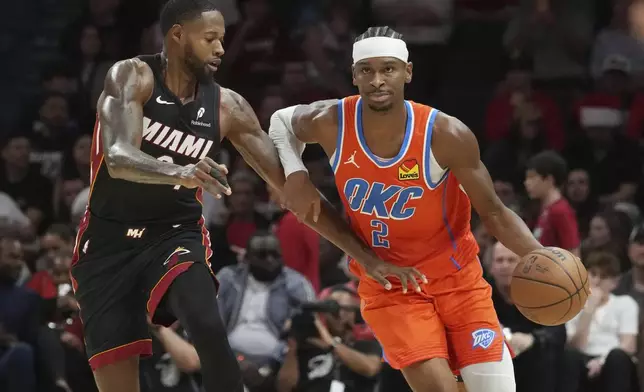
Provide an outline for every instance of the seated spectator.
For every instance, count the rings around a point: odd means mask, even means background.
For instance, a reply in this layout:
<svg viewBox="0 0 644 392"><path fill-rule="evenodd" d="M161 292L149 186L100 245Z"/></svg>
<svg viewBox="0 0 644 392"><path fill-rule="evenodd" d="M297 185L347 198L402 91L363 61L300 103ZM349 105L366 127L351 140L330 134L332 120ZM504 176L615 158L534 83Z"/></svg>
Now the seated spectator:
<svg viewBox="0 0 644 392"><path fill-rule="evenodd" d="M498 241L493 248L490 269L490 274L492 278L493 294L492 299L507 341L515 353L514 366L517 391L526 392L549 392L554 390L556 385L558 372L557 363L562 353L565 342L566 332L564 326L545 327L532 322L523 316L512 303L509 290L513 272L520 260L519 256L515 254ZM541 370L535 373L535 367Z"/></svg>
<svg viewBox="0 0 644 392"><path fill-rule="evenodd" d="M519 6L517 11L508 25L504 39L504 43L509 54L521 53L534 59L535 79L556 85L568 87L570 81L574 85L583 81L587 72L586 54L592 45L594 21L594 3L584 1L580 2L545 0L541 1L525 0L518 0Z"/></svg>
<svg viewBox="0 0 644 392"><path fill-rule="evenodd" d="M318 292L320 288L320 237L318 233L299 221L297 217L290 211L284 210L276 220L274 231L276 236L280 243L281 253L284 260L284 264L305 276L311 283L315 291ZM267 185L267 190L273 202L279 205L278 197L273 189Z"/></svg>
<svg viewBox="0 0 644 392"><path fill-rule="evenodd" d="M584 308L577 316L566 324L569 345L580 352L578 374L582 391L592 390L598 392L633 391L635 367L630 357L636 353L638 329L639 308L636 302L630 296L611 293L618 286L620 271L620 261L613 254L598 252L590 254L585 261L587 268L591 292Z"/></svg>
<svg viewBox="0 0 644 392"><path fill-rule="evenodd" d="M78 134L78 131L75 120L71 117L68 99L63 94L51 93L43 98L37 117L25 129L33 147L30 156L31 162L39 164L43 175L51 180L55 180L61 173L63 153L71 147Z"/></svg>
<svg viewBox="0 0 644 392"><path fill-rule="evenodd" d="M300 21L301 25L303 38L301 44L301 50L305 55L312 66L317 77L319 84L324 86L333 92L335 96L346 96L352 94L350 75L346 70L346 64L351 64L351 48L356 34L351 20L352 16L351 2L326 2L314 18L304 18Z"/></svg>
<svg viewBox="0 0 644 392"><path fill-rule="evenodd" d="M268 81L277 79L280 71L276 59L279 46L279 26L268 0L245 0L239 2L242 19L226 29L226 61L222 64L222 68L219 72L217 78L225 78L229 86L252 102L256 101L261 90Z"/></svg>
<svg viewBox="0 0 644 392"><path fill-rule="evenodd" d="M512 62L510 69L501 85L497 94L488 105L486 112L485 137L488 142L502 141L514 133L516 139L518 135L516 131L525 128L526 123L533 122L533 125L538 125L533 136L527 139L542 142L541 148L551 148L559 151L563 146L565 136L561 114L554 100L546 94L535 89L532 82L533 75L531 62L525 58L520 58ZM538 119L538 123L534 123Z"/></svg>
<svg viewBox="0 0 644 392"><path fill-rule="evenodd" d="M243 262L237 265L223 268L217 275L220 285L218 297L223 322L227 329L229 342L233 350L247 361L247 368L244 372L245 383L252 390L273 385L274 373L259 373L261 369L272 369L282 350L281 334L287 322L300 304L313 300L315 296L311 283L303 276L290 268L283 265L279 241L271 232L259 231L251 235Z"/></svg>
<svg viewBox="0 0 644 392"><path fill-rule="evenodd" d="M588 234L589 226L591 218L596 214L599 207L598 202L592 191L590 180L590 175L587 170L579 168L570 170L565 187L565 195L568 201L575 211L579 228L580 235L584 237Z"/></svg>
<svg viewBox="0 0 644 392"><path fill-rule="evenodd" d="M259 182L255 173L237 169L229 179L232 194L224 200L228 203L227 216L222 225L215 225L210 227L213 244L213 252L218 255L213 266L215 272L226 266L235 264L244 258L245 248L253 233L259 230L267 230L270 225L268 220L256 210L256 202Z"/></svg>
<svg viewBox="0 0 644 392"><path fill-rule="evenodd" d="M622 201L629 202L633 201L641 175L641 160L637 146L623 136L621 130L624 124L624 115L619 109L608 107L582 107L580 122L582 133L569 144L564 151L564 155L571 166L588 170L592 175L593 191L598 195L599 201L605 204L611 204Z"/></svg>
<svg viewBox="0 0 644 392"><path fill-rule="evenodd" d="M575 214L569 203L561 194L561 188L567 179L567 168L566 163L560 155L552 151L544 151L531 158L527 165L525 185L528 194L531 198L540 201L541 211L539 217L533 230L535 238L545 246L554 246L569 250L579 256L580 239Z"/></svg>
<svg viewBox="0 0 644 392"><path fill-rule="evenodd" d="M628 251L628 257L632 267L621 276L618 286L612 293L618 296L625 295L631 296L637 303L640 309L644 308L644 225L640 224L633 229L629 238ZM641 385L644 380L644 350L642 350L644 334L640 332L638 335L638 374ZM643 316L644 318L644 312L640 312L639 328L641 329L644 325Z"/></svg>
<svg viewBox="0 0 644 392"><path fill-rule="evenodd" d="M10 392L36 392L36 350L40 325L40 318L39 299L37 294L27 289L16 286L16 282L24 263L20 242L14 238L2 237L0 243L0 390Z"/></svg>
<svg viewBox="0 0 644 392"><path fill-rule="evenodd" d="M625 253L626 245L630 231L623 224L616 212L612 210L605 210L596 214L590 221L588 236L583 240L581 252L582 258L584 261L591 253L599 251L611 253L619 259L622 272L626 271L631 268L630 264Z"/></svg>
<svg viewBox="0 0 644 392"><path fill-rule="evenodd" d="M38 230L42 229L52 217L52 196L53 188L51 182L40 173L40 168L30 163L30 155L32 150L30 141L26 136L18 135L9 135L2 147L2 168L0 172L0 190L13 198L26 216L30 219L32 226Z"/></svg>
<svg viewBox="0 0 644 392"><path fill-rule="evenodd" d="M378 342L370 336L363 340L357 340L354 331L359 310L359 299L355 291L344 285L333 286L323 306L329 310L315 315L308 313L301 313L293 318L286 357L277 377L277 392L324 392L336 390L347 392L373 392L382 366L381 356L383 352Z"/></svg>
<svg viewBox="0 0 644 392"><path fill-rule="evenodd" d="M595 39L590 63L591 73L594 78L598 78L602 76L604 66L608 61L620 59L631 64L631 70L641 81L644 74L644 51L639 40L632 34L629 15L629 10L632 0L617 0L612 2L613 8L612 19L609 26L601 30Z"/></svg>

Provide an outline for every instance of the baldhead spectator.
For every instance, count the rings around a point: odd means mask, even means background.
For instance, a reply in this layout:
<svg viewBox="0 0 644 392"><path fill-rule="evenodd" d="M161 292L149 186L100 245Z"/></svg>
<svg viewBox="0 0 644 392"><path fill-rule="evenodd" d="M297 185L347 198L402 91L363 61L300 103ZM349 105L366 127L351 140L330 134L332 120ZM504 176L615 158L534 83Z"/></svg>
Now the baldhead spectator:
<svg viewBox="0 0 644 392"><path fill-rule="evenodd" d="M220 285L218 297L223 320L227 330L230 344L233 350L246 361L244 372L245 384L252 389L262 389L272 386L275 375L272 371L276 362L280 360L282 349L281 334L287 322L298 306L314 299L315 295L311 284L305 277L288 267L284 266L280 250L280 245L276 237L268 231L258 231L251 236L246 251L243 263L223 268L217 275Z"/></svg>
<svg viewBox="0 0 644 392"><path fill-rule="evenodd" d="M514 362L517 391L526 392L546 392L554 390L558 380L558 372L557 363L565 345L566 333L564 326L545 327L532 322L524 317L513 304L509 292L513 272L521 258L515 254L498 241L493 248L489 270L492 280L494 306L503 328L506 339L516 356ZM535 367L541 370L535 373Z"/></svg>

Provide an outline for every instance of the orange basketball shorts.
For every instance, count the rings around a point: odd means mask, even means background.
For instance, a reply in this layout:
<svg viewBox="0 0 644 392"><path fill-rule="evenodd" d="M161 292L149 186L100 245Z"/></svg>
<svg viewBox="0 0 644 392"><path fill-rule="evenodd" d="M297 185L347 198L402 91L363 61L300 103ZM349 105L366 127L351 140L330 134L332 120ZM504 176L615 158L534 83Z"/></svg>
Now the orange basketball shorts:
<svg viewBox="0 0 644 392"><path fill-rule="evenodd" d="M442 278L431 279L427 285L423 285L423 293L417 293L411 290L403 294L399 286L387 291L369 281L361 281L359 289L363 317L370 327L382 346L385 360L395 369L401 369L420 361L436 358L447 358L454 372L472 364L486 362L497 362L502 359L504 339L491 297L492 288L482 277L482 268L478 260L466 264L459 270Z"/></svg>

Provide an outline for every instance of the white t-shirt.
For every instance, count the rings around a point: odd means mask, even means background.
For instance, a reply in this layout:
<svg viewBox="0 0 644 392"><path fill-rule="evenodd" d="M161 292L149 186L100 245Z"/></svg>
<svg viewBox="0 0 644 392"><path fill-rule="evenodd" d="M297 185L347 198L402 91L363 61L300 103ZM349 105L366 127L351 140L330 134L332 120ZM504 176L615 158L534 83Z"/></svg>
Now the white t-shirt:
<svg viewBox="0 0 644 392"><path fill-rule="evenodd" d="M249 274L246 289L244 293L241 307L237 323L228 337L231 346L234 350L247 355L253 355L267 357L275 352L279 344L279 338L273 334L268 324L267 307L271 289L270 284L265 283L258 281Z"/></svg>
<svg viewBox="0 0 644 392"><path fill-rule="evenodd" d="M591 356L606 356L612 350L620 346L620 337L623 335L638 335L639 307L635 300L629 296L625 295L616 295L610 294L608 301L603 305L598 308L593 316L590 327L588 339L586 347L581 350L584 354ZM576 332L581 313L566 324L566 330L569 337L572 337Z"/></svg>

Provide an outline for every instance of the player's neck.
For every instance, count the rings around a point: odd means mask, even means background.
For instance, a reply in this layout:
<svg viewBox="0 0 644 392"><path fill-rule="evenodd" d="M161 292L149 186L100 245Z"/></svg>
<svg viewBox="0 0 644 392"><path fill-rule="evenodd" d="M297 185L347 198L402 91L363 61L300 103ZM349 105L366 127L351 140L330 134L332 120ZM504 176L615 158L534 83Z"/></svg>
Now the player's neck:
<svg viewBox="0 0 644 392"><path fill-rule="evenodd" d="M551 205L560 200L562 197L560 190L555 188L550 190L541 201L542 207L542 208L546 208Z"/></svg>
<svg viewBox="0 0 644 392"><path fill-rule="evenodd" d="M168 60L166 64L164 79L164 81L168 89L181 100L188 100L194 97L196 91L197 79L187 71L181 65L176 62L172 62Z"/></svg>
<svg viewBox="0 0 644 392"><path fill-rule="evenodd" d="M384 134L399 133L402 128L403 130L407 119L407 110L403 101L400 104L396 105L386 112L381 112L370 109L367 105L362 105L362 121L363 129L367 130L371 133L380 134Z"/></svg>

